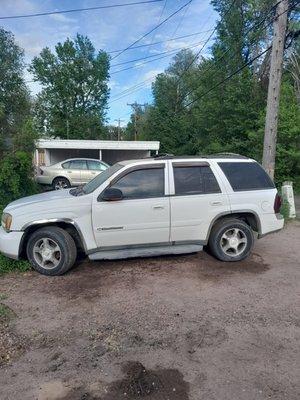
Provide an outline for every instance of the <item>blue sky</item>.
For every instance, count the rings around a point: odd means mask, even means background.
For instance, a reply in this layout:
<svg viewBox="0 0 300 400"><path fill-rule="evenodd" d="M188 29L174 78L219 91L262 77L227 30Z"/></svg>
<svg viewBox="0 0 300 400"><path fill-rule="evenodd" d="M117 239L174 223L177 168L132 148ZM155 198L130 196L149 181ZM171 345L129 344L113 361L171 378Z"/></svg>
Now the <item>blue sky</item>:
<svg viewBox="0 0 300 400"><path fill-rule="evenodd" d="M109 51L125 48L187 2L187 0L164 0L156 3L75 13L61 14L24 19L8 20L0 20L0 26L13 32L19 45L25 50L25 62L29 64L33 57L39 54L43 47L47 46L53 49L57 41L63 41L68 37L73 38L78 32L89 37L97 50L102 49ZM109 109L107 115L111 124L118 124L114 120L120 117L123 121L122 125L126 124L130 116L130 107L126 104L136 101L140 103L152 102L151 83L157 74L163 71L168 65L174 54L170 53L160 60L144 63L145 61L113 66L115 64L150 56L163 52L190 46L195 50L200 49L201 43L206 40L215 24L218 16L211 7L209 0L193 0L192 3L154 32L141 41L137 45L153 43L199 32L203 33L188 37L174 40L151 46L128 50L111 62L111 76L109 84L111 90L109 104ZM134 0L0 0L0 16L24 14L115 4L126 3ZM31 91L35 95L40 89L38 83L27 83ZM33 77L26 71L25 78L29 82ZM209 53L209 43L202 53L204 55ZM115 72L128 67L135 67L122 72ZM134 92L128 92L133 87Z"/></svg>

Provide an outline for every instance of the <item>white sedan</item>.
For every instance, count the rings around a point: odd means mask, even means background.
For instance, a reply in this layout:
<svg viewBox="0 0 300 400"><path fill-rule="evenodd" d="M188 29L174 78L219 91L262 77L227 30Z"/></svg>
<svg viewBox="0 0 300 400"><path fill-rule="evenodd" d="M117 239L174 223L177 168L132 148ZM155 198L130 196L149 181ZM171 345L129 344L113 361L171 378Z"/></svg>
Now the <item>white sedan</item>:
<svg viewBox="0 0 300 400"><path fill-rule="evenodd" d="M68 159L50 166L39 167L38 172L35 178L37 183L44 185L51 185L56 190L63 189L84 184L88 182L100 173L106 170L110 166L101 160L93 159L73 158L75 159Z"/></svg>

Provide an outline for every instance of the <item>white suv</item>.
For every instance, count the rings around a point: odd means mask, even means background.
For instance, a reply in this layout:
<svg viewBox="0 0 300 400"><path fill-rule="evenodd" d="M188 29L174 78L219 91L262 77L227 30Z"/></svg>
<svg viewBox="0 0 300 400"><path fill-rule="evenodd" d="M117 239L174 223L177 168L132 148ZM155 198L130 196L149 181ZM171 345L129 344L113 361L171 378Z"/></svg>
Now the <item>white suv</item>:
<svg viewBox="0 0 300 400"><path fill-rule="evenodd" d="M0 231L0 251L12 258L27 257L35 270L46 275L59 275L70 269L75 262L78 251L82 251L92 260L111 259L168 254L179 254L200 251L204 245L209 245L212 253L219 259L225 261L238 261L248 256L254 244L254 231L259 238L269 233L280 230L285 222L279 213L280 199L272 181L259 164L253 160L241 156L217 155L206 158L195 157L189 158L161 157L120 162L109 168L82 187L35 195L12 202L5 209L2 218L2 227Z"/></svg>

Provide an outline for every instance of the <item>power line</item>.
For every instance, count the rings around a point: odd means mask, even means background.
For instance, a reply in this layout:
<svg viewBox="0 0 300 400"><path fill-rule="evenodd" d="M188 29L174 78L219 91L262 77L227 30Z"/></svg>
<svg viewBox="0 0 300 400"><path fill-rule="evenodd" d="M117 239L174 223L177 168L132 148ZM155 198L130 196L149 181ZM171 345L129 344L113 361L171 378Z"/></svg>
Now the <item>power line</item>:
<svg viewBox="0 0 300 400"><path fill-rule="evenodd" d="M250 60L228 76L226 78L219 82L215 85L210 88L204 93L188 103L186 106L187 107L188 107L194 103L202 98L213 90L218 87L222 84L229 80L255 61L256 60L269 51L272 47L273 46L269 46L269 47L259 54Z"/></svg>
<svg viewBox="0 0 300 400"><path fill-rule="evenodd" d="M159 56L161 55L170 53L182 50L182 49L187 48L186 46L184 47L178 48L170 50L166 50L166 51L154 54L147 56L142 57L135 59L122 62L116 64L112 64L111 67L113 67L127 64L133 62L142 61L142 60L150 58ZM197 42L193 43L189 46L187 47L194 47L199 45L204 42L203 41Z"/></svg>
<svg viewBox="0 0 300 400"><path fill-rule="evenodd" d="M112 56L112 60L118 57L130 48L152 33L153 32L169 20L192 2L194 0L190 0L182 6L158 24L151 29L151 30L147 32L124 49L117 54L113 57Z"/></svg>
<svg viewBox="0 0 300 400"><path fill-rule="evenodd" d="M111 72L110 75L114 75L114 74L139 67L151 62L154 62L167 57L172 54L173 55L174 53L175 55L178 50L171 50L169 54L161 56L162 57L157 57L157 58L146 61L138 65L132 66L119 70ZM198 44L190 47L184 47L181 49L186 49L196 47L200 44Z"/></svg>
<svg viewBox="0 0 300 400"><path fill-rule="evenodd" d="M190 69L193 64L199 57L205 47L216 31L218 26L218 24L217 24L201 48L192 59L188 66L184 70L180 75L178 81L179 82L182 78L185 73ZM228 9L224 14L224 17L230 12L236 0L233 0L230 5Z"/></svg>
<svg viewBox="0 0 300 400"><path fill-rule="evenodd" d="M213 30L214 29L208 29L210 30L201 31L190 34L179 36L169 39L164 40L136 46L131 47L127 50L134 50L134 49L146 47L164 43L171 41L175 41L176 40L190 37L195 36L200 34L209 32ZM123 51L123 49L119 49L117 50L107 51L108 54L110 54L118 52Z"/></svg>
<svg viewBox="0 0 300 400"><path fill-rule="evenodd" d="M52 15L59 14L63 14L70 13L87 11L103 9L117 8L122 7L129 6L146 4L160 2L164 0L146 0L144 1L138 1L130 3L116 4L107 5L92 7L84 8L72 9L56 11L38 13L32 14L28 14L9 16L0 16L0 20L14 19L27 18L35 17Z"/></svg>
<svg viewBox="0 0 300 400"><path fill-rule="evenodd" d="M258 27L264 22L265 22L269 15L272 10L277 7L277 6L282 0L278 1L275 5L271 7L264 18L246 31L245 35L248 35L253 29ZM296 3L292 5L287 9L276 17L276 16L270 20L267 24L262 27L263 30L272 24L275 18L277 18L283 14L292 10L297 4L297 0ZM222 55L215 60L217 62L221 61L224 57L231 49L229 47ZM190 91L186 93L182 101L188 96L195 91L195 89L191 89ZM237 50L233 55L234 55L238 54ZM207 71L212 68L207 68L206 71ZM253 60L254 62L255 60L260 57L258 57Z"/></svg>

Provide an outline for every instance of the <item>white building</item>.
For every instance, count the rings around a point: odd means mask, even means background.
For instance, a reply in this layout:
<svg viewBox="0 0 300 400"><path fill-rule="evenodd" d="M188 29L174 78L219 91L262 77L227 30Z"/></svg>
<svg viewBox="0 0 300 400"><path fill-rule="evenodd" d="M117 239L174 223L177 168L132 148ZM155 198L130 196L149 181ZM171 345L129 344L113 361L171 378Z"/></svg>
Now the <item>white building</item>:
<svg viewBox="0 0 300 400"><path fill-rule="evenodd" d="M110 164L127 159L132 159L148 157L152 151L157 154L160 146L160 141L120 141L98 140L75 140L41 139L37 142L34 160L35 166L43 165L47 166L64 160L70 158L92 158L102 160Z"/></svg>

